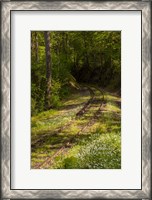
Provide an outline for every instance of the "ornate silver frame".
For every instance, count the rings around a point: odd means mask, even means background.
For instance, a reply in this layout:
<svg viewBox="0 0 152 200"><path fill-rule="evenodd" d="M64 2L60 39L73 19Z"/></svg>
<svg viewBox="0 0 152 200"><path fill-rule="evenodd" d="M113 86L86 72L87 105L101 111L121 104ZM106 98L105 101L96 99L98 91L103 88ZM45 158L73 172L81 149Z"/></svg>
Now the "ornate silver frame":
<svg viewBox="0 0 152 200"><path fill-rule="evenodd" d="M129 2L121 1L112 1L114 2L106 1L70 1L49 1L44 2L36 1L31 2L21 1L8 1L2 0L1 5L1 12L2 16L1 25L1 45L2 49L1 60L1 68L2 104L1 115L2 113L1 130L1 143L2 147L1 158L1 183L2 199L10 199L25 198L29 199L35 198L56 199L75 198L80 199L84 198L87 199L91 198L110 199L124 199L151 199L151 154L150 150L151 146L151 109L150 105L151 93L151 27L151 1L127 1ZM142 13L142 189L140 190L12 190L10 183L10 170L11 166L10 163L10 153L11 149L10 138L10 129L11 127L10 118L10 74L10 12L11 10L140 10Z"/></svg>

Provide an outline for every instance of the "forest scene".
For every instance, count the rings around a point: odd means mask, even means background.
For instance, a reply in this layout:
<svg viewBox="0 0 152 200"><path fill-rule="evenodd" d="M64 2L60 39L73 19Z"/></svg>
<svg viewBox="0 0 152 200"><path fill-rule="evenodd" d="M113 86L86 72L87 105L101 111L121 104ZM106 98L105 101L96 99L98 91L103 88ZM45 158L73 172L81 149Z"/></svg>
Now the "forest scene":
<svg viewBox="0 0 152 200"><path fill-rule="evenodd" d="M31 34L31 169L121 169L121 31L32 31Z"/></svg>

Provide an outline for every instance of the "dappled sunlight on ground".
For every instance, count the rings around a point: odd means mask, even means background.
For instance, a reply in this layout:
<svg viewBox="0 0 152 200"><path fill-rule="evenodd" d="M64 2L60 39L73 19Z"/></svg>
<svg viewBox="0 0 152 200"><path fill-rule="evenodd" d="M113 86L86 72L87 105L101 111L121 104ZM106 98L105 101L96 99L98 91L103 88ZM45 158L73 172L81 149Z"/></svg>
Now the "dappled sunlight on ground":
<svg viewBox="0 0 152 200"><path fill-rule="evenodd" d="M81 155L81 160L78 155L81 154L83 148L86 149L87 142L90 149L92 149L91 143L98 140L97 144L104 140L109 142L112 140L117 139L116 143L118 150L120 150L121 114L121 101L120 97L114 96L109 93L105 95L106 101L100 109L102 94L97 90L95 98L92 103L87 106L85 110L80 116L76 117L76 113L81 109L90 98L89 92L79 93L74 94L69 98L63 102L62 106L58 109L48 111L40 114L32 118L32 135L31 139L32 147L32 152L31 156L32 162L32 168L39 168L43 163L43 168L66 168L69 166L69 168L83 168L83 166L79 166L79 159L80 161L86 157ZM120 154L118 157L117 164L113 166L112 163L110 165L106 164L102 164L99 168L103 168L107 165L107 168L114 168L114 166L120 167ZM52 156L62 148L64 146L62 153L56 156L50 162L48 158ZM69 165L67 163L67 161L72 163ZM106 155L102 152L103 157ZM106 158L110 160L110 157ZM110 138L107 140L106 138Z"/></svg>

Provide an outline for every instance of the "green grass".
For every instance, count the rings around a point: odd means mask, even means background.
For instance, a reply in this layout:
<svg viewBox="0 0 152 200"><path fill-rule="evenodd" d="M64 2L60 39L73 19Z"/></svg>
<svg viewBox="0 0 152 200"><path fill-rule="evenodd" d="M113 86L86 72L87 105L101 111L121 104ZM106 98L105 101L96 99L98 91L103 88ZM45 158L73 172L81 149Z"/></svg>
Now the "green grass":
<svg viewBox="0 0 152 200"><path fill-rule="evenodd" d="M121 145L120 134L113 132L109 133L111 134L107 134L101 135L103 134L99 131L100 132L96 132L94 136L90 138L90 140L84 142L84 144L80 143L82 144L76 146L71 151L70 149L69 155L64 158L61 157L60 160L58 157L58 162L54 168L63 169L61 168L70 169L120 169L121 167Z"/></svg>
<svg viewBox="0 0 152 200"><path fill-rule="evenodd" d="M121 111L120 106L121 99L109 93L105 95L106 103L101 115L94 122L89 128L89 126L83 131L78 136L77 134L92 118L94 114L98 109L99 105L97 103L90 107L86 113L78 118L74 119L76 113L82 108L84 104L90 97L87 93L83 95L78 93L76 93L62 102L62 106L58 109L53 109L49 111L41 113L39 115L32 117L32 134L31 138L33 143L38 140L41 141L33 147L31 156L32 164L32 168L43 162L50 156L57 152L70 138L75 138L72 141L72 145L65 148L65 152L55 157L53 164L44 166L44 168L57 169L121 169ZM66 128L56 134L53 133L57 128L61 127L72 120L73 120L71 124ZM101 98L99 91L98 93L98 97Z"/></svg>
<svg viewBox="0 0 152 200"><path fill-rule="evenodd" d="M121 167L121 123L120 118L116 119L113 113L105 112L107 113L103 113L99 120L94 124L88 132L83 134L77 141L77 143L69 152L66 156L58 156L56 162L52 168L56 168L59 169L63 168L68 169L76 169L74 168L83 169L120 169ZM120 112L120 109L115 105L114 109L112 110L119 112ZM110 108L109 107L109 104L107 102L106 109Z"/></svg>

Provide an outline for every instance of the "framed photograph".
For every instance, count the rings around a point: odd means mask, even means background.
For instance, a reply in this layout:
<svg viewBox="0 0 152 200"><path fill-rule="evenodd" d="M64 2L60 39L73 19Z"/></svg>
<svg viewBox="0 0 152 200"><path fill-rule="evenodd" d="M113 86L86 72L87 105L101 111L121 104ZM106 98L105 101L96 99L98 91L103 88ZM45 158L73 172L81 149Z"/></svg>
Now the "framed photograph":
<svg viewBox="0 0 152 200"><path fill-rule="evenodd" d="M1 183L2 199L86 199L125 199L151 199L151 100L151 1L145 1L35 1L1 1L1 45L2 49L1 60L1 86L2 91L1 126Z"/></svg>

